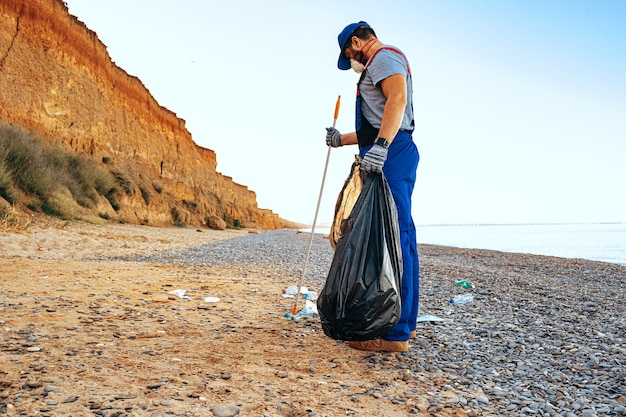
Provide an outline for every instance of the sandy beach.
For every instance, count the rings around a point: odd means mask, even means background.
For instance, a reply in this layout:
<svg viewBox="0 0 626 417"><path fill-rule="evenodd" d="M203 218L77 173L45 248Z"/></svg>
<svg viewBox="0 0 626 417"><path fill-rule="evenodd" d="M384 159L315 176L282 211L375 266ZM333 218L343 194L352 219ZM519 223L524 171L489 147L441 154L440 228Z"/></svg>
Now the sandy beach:
<svg viewBox="0 0 626 417"><path fill-rule="evenodd" d="M55 221L33 226L24 234L0 233L0 414L54 416L396 416L569 415L620 415L626 402L624 372L626 347L623 279L626 268L596 262L427 246L421 247L423 296L420 311L444 321L419 324L417 337L406 354L360 352L325 336L316 316L296 322L284 318L294 301L282 296L283 289L298 282L302 259L287 253L290 247L300 254L310 235L290 230L271 232L156 227ZM305 283L319 292L332 254L328 241L317 235L311 260L314 277ZM449 297L460 290L453 283L462 278L474 282L475 303L464 306L450 306ZM233 249L210 245L242 241L248 258L217 259ZM583 404L570 386L593 391ZM595 390L584 367L597 367ZM206 245L198 258L184 251ZM558 328L580 320L580 327ZM511 388L499 379L505 376L511 381Z"/></svg>

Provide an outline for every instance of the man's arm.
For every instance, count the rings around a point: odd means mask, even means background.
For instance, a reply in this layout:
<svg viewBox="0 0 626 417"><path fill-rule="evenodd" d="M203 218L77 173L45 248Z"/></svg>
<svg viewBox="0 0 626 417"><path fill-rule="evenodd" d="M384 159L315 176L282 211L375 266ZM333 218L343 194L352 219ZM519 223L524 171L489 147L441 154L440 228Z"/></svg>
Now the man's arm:
<svg viewBox="0 0 626 417"><path fill-rule="evenodd" d="M382 121L378 136L384 138L391 143L399 130L403 119L407 101L406 77L401 74L394 74L385 79L381 83L381 87L386 100ZM353 145L358 143L356 131L351 133L341 134L341 145Z"/></svg>
<svg viewBox="0 0 626 417"><path fill-rule="evenodd" d="M357 135L356 132L352 132L345 134L341 134L341 141L342 145L354 145L358 143Z"/></svg>
<svg viewBox="0 0 626 417"><path fill-rule="evenodd" d="M403 74L394 74L384 79L381 83L382 92L386 98L386 102L383 114L381 125L378 136L384 138L391 143L399 130L403 119L407 101L407 92L406 79Z"/></svg>

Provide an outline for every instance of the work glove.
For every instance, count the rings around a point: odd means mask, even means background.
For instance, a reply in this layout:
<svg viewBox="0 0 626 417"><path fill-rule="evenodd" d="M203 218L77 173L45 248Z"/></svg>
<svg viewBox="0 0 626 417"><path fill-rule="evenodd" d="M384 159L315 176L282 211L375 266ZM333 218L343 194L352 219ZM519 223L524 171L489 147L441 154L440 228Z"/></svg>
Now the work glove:
<svg viewBox="0 0 626 417"><path fill-rule="evenodd" d="M333 127L328 127L330 128L326 128L327 132L326 137L326 142L327 146L335 147L339 147L342 146L341 141L341 135L339 131Z"/></svg>
<svg viewBox="0 0 626 417"><path fill-rule="evenodd" d="M380 145L374 144L364 155L360 164L360 170L367 172L372 172L381 173L385 162L387 158L388 149Z"/></svg>

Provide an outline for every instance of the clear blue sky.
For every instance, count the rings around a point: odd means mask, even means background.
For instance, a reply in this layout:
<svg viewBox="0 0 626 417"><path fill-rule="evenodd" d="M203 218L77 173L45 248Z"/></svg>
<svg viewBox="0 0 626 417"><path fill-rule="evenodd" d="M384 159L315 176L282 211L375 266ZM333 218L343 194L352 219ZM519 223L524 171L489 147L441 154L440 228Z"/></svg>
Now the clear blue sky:
<svg viewBox="0 0 626 417"><path fill-rule="evenodd" d="M69 11L97 34L118 66L140 79L160 104L185 120L195 142L217 152L218 171L257 192L258 206L272 210L288 220L311 223L313 219L326 158L325 127L331 125L335 101L340 94L343 102L336 128L343 132L353 131L356 73L337 70L337 34L349 23L365 19L376 31L380 40L403 49L412 64L416 121L415 141L422 155L413 199L416 224L563 222L626 222L626 0L531 0L343 1L327 0L308 2L281 0L256 1L154 0L67 0ZM336 200L357 148L347 147L332 150L318 224L331 221Z"/></svg>

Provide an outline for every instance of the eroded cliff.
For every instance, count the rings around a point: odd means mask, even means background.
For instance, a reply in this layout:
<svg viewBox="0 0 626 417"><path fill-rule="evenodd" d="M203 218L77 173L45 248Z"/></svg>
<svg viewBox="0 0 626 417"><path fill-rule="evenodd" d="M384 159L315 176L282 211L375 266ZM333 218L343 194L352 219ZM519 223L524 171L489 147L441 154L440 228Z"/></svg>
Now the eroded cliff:
<svg viewBox="0 0 626 417"><path fill-rule="evenodd" d="M0 0L0 121L25 128L52 143L63 145L125 175L131 183L114 215L127 222L161 225L182 222L189 224L202 224L212 215L241 224L256 223L269 228L283 227L289 224L272 211L258 208L255 192L216 171L217 164L215 153L194 143L184 121L171 111L159 105L139 79L128 74L113 63L104 45L93 32L69 12L63 2L58 0ZM142 197L141 189L154 190L149 203Z"/></svg>

